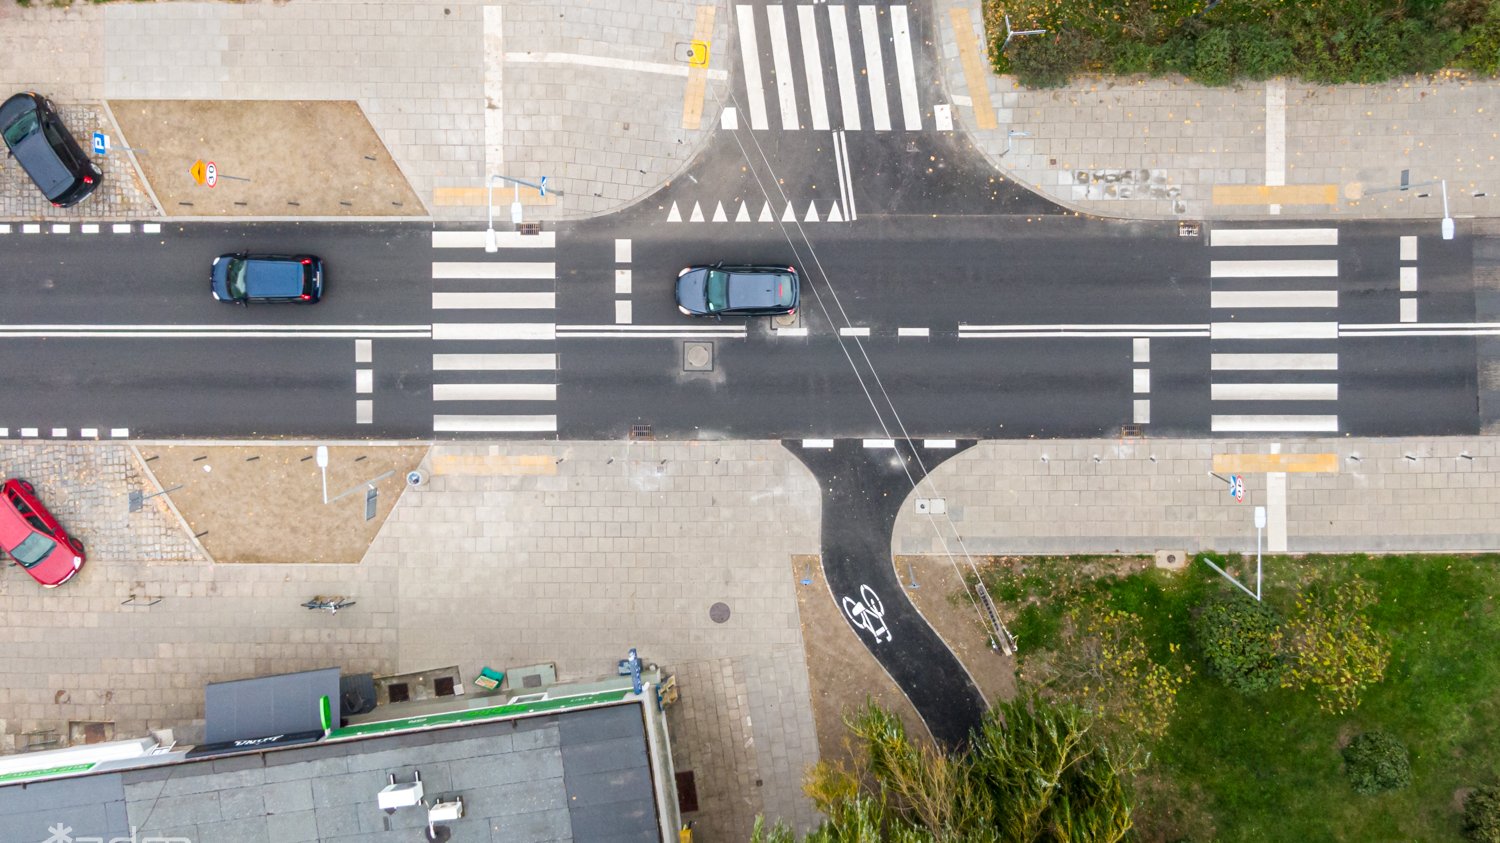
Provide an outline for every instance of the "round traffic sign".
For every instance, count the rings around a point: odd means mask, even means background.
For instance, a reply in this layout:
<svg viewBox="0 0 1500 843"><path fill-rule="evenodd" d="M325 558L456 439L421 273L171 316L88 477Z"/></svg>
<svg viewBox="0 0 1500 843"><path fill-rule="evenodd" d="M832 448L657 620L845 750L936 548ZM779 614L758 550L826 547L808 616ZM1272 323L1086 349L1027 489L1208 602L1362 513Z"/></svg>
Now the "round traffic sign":
<svg viewBox="0 0 1500 843"><path fill-rule="evenodd" d="M1229 483L1229 492L1237 502L1243 502L1245 494L1245 486L1242 476L1237 475L1231 475Z"/></svg>
<svg viewBox="0 0 1500 843"><path fill-rule="evenodd" d="M211 161L206 163L205 180L206 185L211 188L215 187L217 182L217 171L215 162Z"/></svg>

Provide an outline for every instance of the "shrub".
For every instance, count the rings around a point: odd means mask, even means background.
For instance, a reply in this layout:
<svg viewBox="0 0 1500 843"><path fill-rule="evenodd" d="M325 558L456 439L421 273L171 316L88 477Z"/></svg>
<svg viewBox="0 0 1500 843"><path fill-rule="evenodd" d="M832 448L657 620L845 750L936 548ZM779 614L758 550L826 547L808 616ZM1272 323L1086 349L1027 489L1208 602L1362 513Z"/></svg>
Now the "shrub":
<svg viewBox="0 0 1500 843"><path fill-rule="evenodd" d="M1334 714L1344 713L1356 707L1365 689L1381 681L1390 658L1390 645L1386 637L1375 631L1369 622L1367 610L1376 603L1376 594L1368 583L1356 577L1333 588L1315 584L1297 599L1295 610L1285 629L1289 666L1283 678L1283 688L1313 688L1323 711Z"/></svg>
<svg viewBox="0 0 1500 843"><path fill-rule="evenodd" d="M1194 46L1194 55L1190 75L1194 80L1206 85L1215 86L1229 84L1235 77L1234 54L1231 30L1224 28L1215 28L1198 38Z"/></svg>
<svg viewBox="0 0 1500 843"><path fill-rule="evenodd" d="M1500 788L1492 787L1482 787L1471 791L1465 799L1463 814L1463 833L1466 839L1475 843L1500 843Z"/></svg>
<svg viewBox="0 0 1500 843"><path fill-rule="evenodd" d="M1086 67L1098 47L1090 35L1074 30L1065 30L1057 33L1050 32L1046 35L1023 37L1012 41L1007 54L1010 68L1021 85L1033 88L1046 88L1064 86L1074 73Z"/></svg>
<svg viewBox="0 0 1500 843"><path fill-rule="evenodd" d="M1406 747L1388 733L1376 731L1361 734L1352 739L1342 752L1345 763L1345 769L1355 792L1370 795L1406 787L1411 781L1409 756Z"/></svg>
<svg viewBox="0 0 1500 843"><path fill-rule="evenodd" d="M1291 40L1260 23L1238 28L1235 33L1235 53L1239 71L1242 76L1254 80L1262 80L1289 73L1294 67L1295 58Z"/></svg>
<svg viewBox="0 0 1500 843"><path fill-rule="evenodd" d="M1266 604L1234 596L1229 599L1212 602L1202 608L1194 623L1195 637L1211 670L1229 686L1246 693L1257 693L1278 686L1284 670L1281 649L1283 636L1280 616Z"/></svg>

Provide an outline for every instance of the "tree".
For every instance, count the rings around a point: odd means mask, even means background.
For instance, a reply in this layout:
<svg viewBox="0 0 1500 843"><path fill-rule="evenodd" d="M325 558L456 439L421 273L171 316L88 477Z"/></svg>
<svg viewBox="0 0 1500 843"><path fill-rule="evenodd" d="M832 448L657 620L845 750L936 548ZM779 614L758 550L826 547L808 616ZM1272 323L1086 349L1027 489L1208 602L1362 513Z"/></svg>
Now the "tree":
<svg viewBox="0 0 1500 843"><path fill-rule="evenodd" d="M1284 688L1314 688L1321 708L1328 713L1337 714L1348 712L1357 706L1364 689L1382 680L1391 654L1388 640L1373 629L1365 611L1377 601L1374 592L1367 582L1354 577L1333 589L1318 585L1312 586L1297 599L1295 610L1285 629L1289 664L1282 681Z"/></svg>
<svg viewBox="0 0 1500 843"><path fill-rule="evenodd" d="M1280 682L1284 668L1281 650L1283 637L1280 616L1266 604L1232 595L1227 599L1216 600L1202 608L1194 623L1195 636L1212 671L1231 687L1246 693L1257 693L1276 687Z"/></svg>
<svg viewBox="0 0 1500 843"><path fill-rule="evenodd" d="M1342 752L1345 763L1345 770L1355 791L1362 794L1371 795L1408 786L1411 781L1410 765L1408 751L1402 743L1388 733L1377 731L1360 734L1354 737Z"/></svg>
<svg viewBox="0 0 1500 843"><path fill-rule="evenodd" d="M965 841L984 843L1114 843L1123 840L1132 828L1129 777L1144 763L1135 750L1122 751L1094 731L1092 718L1080 709L1027 696L990 709L964 751L951 754L912 742L899 718L870 702L846 723L861 753L863 768L855 772L821 763L810 772L805 790L828 820L802 839L806 843ZM753 839L757 843L791 843L795 837L784 826L768 830L758 822Z"/></svg>

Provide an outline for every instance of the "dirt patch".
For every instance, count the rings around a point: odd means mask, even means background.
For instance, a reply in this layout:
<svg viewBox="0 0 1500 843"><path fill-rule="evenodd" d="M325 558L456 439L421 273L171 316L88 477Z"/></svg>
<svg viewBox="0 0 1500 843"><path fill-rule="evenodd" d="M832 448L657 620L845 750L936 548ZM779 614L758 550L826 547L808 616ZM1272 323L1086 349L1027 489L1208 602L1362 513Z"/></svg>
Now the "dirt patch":
<svg viewBox="0 0 1500 843"><path fill-rule="evenodd" d="M988 633L970 600L964 596L961 576L947 556L897 556L895 562L897 571L903 582L909 582L914 574L919 588L907 588L906 592L922 614L968 671L990 705L1014 698L1016 691L1014 658L991 648Z"/></svg>
<svg viewBox="0 0 1500 843"><path fill-rule="evenodd" d="M422 216L428 213L355 101L337 101L110 100L110 107L123 135L122 147L128 143L167 216L384 216ZM199 159L215 163L219 180L213 189L197 184L190 171Z"/></svg>
<svg viewBox="0 0 1500 843"><path fill-rule="evenodd" d="M324 505L322 474L315 461L315 446L268 445L240 446L170 446L141 448L144 462L211 557L221 563L358 563L406 485L405 475L420 463L429 448L425 446L331 446L327 474L328 504ZM365 519L367 490L372 485L377 493L374 519Z"/></svg>
<svg viewBox="0 0 1500 843"><path fill-rule="evenodd" d="M855 756L844 723L844 717L862 705L869 698L900 717L910 736L931 743L931 735L913 706L890 677L854 634L837 606L827 585L817 556L792 556L793 575L798 579L797 598L809 674L813 713L821 761L849 764Z"/></svg>

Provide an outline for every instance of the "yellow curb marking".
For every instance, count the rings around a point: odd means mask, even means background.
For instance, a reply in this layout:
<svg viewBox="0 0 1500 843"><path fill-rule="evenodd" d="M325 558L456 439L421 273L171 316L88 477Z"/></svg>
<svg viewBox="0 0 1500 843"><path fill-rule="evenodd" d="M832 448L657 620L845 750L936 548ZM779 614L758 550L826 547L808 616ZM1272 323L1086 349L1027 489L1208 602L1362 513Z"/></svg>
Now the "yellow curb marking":
<svg viewBox="0 0 1500 843"><path fill-rule="evenodd" d="M998 129L995 110L991 103L988 87L988 72L983 60L982 44L973 27L968 8L949 8L950 17L954 28L962 65L978 129Z"/></svg>
<svg viewBox="0 0 1500 843"><path fill-rule="evenodd" d="M433 204L443 206L485 206L488 192L485 187L462 187L460 188L433 188ZM555 197L550 193L542 198L534 188L522 186L520 190L520 200L522 205L539 206L549 206L555 203ZM515 187L508 184L503 187L497 184L494 190L496 207L503 209L509 206L515 195Z"/></svg>
<svg viewBox="0 0 1500 843"><path fill-rule="evenodd" d="M1219 473L1339 473L1339 463L1337 454L1214 454L1213 459L1213 470Z"/></svg>
<svg viewBox="0 0 1500 843"><path fill-rule="evenodd" d="M546 455L435 455L432 460L432 475L465 476L522 475L557 475L556 458Z"/></svg>
<svg viewBox="0 0 1500 843"><path fill-rule="evenodd" d="M1337 184L1291 185L1281 186L1259 185L1219 185L1213 187L1212 203L1216 205L1311 205L1315 204L1334 205L1338 203Z"/></svg>
<svg viewBox="0 0 1500 843"><path fill-rule="evenodd" d="M702 5L697 8L691 48L692 52L684 96L682 128L693 130L700 129L705 96L709 58L709 41L712 35L715 10L713 5Z"/></svg>

